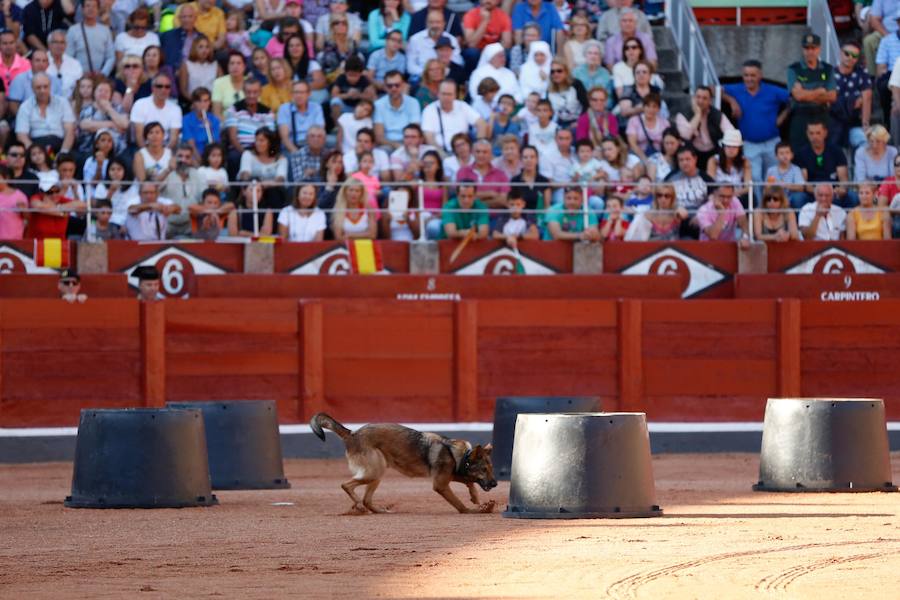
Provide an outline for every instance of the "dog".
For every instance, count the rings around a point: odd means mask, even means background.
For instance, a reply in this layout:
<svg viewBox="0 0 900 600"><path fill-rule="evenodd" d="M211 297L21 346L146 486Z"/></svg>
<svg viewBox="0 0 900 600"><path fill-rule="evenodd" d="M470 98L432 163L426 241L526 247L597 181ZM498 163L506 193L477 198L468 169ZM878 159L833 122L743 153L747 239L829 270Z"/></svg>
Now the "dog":
<svg viewBox="0 0 900 600"><path fill-rule="evenodd" d="M497 486L491 462L492 445L472 445L464 440L451 439L434 433L422 432L396 424L369 424L353 432L325 413L317 413L310 421L311 430L324 442L326 429L332 431L344 441L349 468L354 477L341 486L354 503L350 511L358 514L391 512L373 504L373 496L387 468L391 467L409 477L431 477L434 490L461 513L491 513L497 504L492 500L480 505L475 483L486 492ZM468 487L470 500L476 507L467 507L450 489L450 482L464 483ZM359 498L354 490L361 485L367 486L363 498Z"/></svg>

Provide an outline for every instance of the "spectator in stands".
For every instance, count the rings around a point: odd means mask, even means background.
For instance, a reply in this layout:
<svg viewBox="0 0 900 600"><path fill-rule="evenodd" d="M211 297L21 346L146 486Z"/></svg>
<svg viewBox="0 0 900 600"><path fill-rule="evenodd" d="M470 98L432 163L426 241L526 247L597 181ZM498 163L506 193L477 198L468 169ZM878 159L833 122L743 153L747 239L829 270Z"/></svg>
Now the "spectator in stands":
<svg viewBox="0 0 900 600"><path fill-rule="evenodd" d="M167 198L161 197L159 191L158 184L151 182L140 183L139 192L139 197L130 199L128 206L128 216L125 225L129 239L137 241L162 241L166 239L167 233L167 220L170 215L180 213L182 209Z"/></svg>
<svg viewBox="0 0 900 600"><path fill-rule="evenodd" d="M37 144L33 144L27 148L27 166L30 172L36 175L40 182L51 179L58 182L58 173L53 167L50 161L47 148Z"/></svg>
<svg viewBox="0 0 900 600"><path fill-rule="evenodd" d="M621 10L619 18L620 31L608 37L605 41L604 61L608 69L613 69L614 65L624 58L624 43L631 38L637 38L641 43L644 54L644 59L656 68L658 59L654 41L652 35L648 32L639 31L637 27L638 23L637 12L631 8L626 8Z"/></svg>
<svg viewBox="0 0 900 600"><path fill-rule="evenodd" d="M872 3L868 16L868 24L872 31L864 38L863 43L867 73L876 74L876 55L882 38L895 34L899 28L894 16L900 6L899 0L876 0Z"/></svg>
<svg viewBox="0 0 900 600"><path fill-rule="evenodd" d="M335 43L341 40L340 45L344 44L344 37L346 37L346 42L349 46L358 47L363 29L362 21L357 14L348 12L348 4L346 0L331 0L328 14L320 16L315 23L316 43L316 50L323 51L331 43Z"/></svg>
<svg viewBox="0 0 900 600"><path fill-rule="evenodd" d="M405 82L405 77L407 60L405 54L401 51L402 43L402 37L399 31L390 31L387 36L386 43L384 47L370 54L367 62L366 77L371 81L377 92L382 93L389 92L386 80L389 74L398 73Z"/></svg>
<svg viewBox="0 0 900 600"><path fill-rule="evenodd" d="M82 203L86 206L90 199L86 193L84 186L75 179L77 164L75 157L70 154L61 153L55 158L56 170L59 177L60 195L78 203ZM73 212L69 216L66 233L66 238L80 240L84 235L87 227L87 223L85 215Z"/></svg>
<svg viewBox="0 0 900 600"><path fill-rule="evenodd" d="M360 180L351 176L342 184L335 203L331 226L335 240L342 241L350 239L376 239L378 219L376 214L377 210L370 207L367 201L365 184Z"/></svg>
<svg viewBox="0 0 900 600"><path fill-rule="evenodd" d="M605 207L606 211L600 220L599 229L600 241L604 242L624 240L630 223L628 218L624 213L624 203L622 198L617 195L610 195L607 199Z"/></svg>
<svg viewBox="0 0 900 600"><path fill-rule="evenodd" d="M38 184L39 178L26 167L26 146L21 142L17 140L12 140L6 150L6 165L10 170L10 179L14 181L10 186L21 191L29 199L38 192Z"/></svg>
<svg viewBox="0 0 900 600"><path fill-rule="evenodd" d="M760 62L752 58L744 62L742 68L742 82L725 85L722 100L730 105L732 116L741 132L744 143L744 156L750 161L752 181L761 181L771 168L775 167L776 146L780 140L779 126L788 115L786 104L790 97L787 91L777 86L762 81L762 67Z"/></svg>
<svg viewBox="0 0 900 600"><path fill-rule="evenodd" d="M486 123L473 108L464 102L457 100L457 84L451 80L446 80L440 84L439 93L439 100L427 106L422 113L422 126L427 143L438 148L445 153L450 153L450 140L458 133L468 133L469 127L475 127L478 139L486 136Z"/></svg>
<svg viewBox="0 0 900 600"><path fill-rule="evenodd" d="M701 86L696 89L693 98L690 117L680 112L676 117L674 123L683 139L691 144L697 152L702 165L707 165L709 159L715 155L725 134L735 128L724 114L713 106L713 90L707 86Z"/></svg>
<svg viewBox="0 0 900 600"><path fill-rule="evenodd" d="M240 52L232 51L228 53L227 68L227 74L218 78L214 81L212 91L213 111L221 120L224 116L224 111L244 98L243 86L246 72L246 60Z"/></svg>
<svg viewBox="0 0 900 600"><path fill-rule="evenodd" d="M84 72L89 74L109 76L112 72L116 62L113 38L109 27L98 20L100 7L99 0L82 0L82 22L76 26L69 28L66 34L66 52L79 62Z"/></svg>
<svg viewBox="0 0 900 600"><path fill-rule="evenodd" d="M344 64L343 73L337 76L331 88L331 98L330 102L331 116L334 121L338 121L341 115L345 113L352 113L359 102L364 99L374 103L375 95L375 89L370 80L364 74L365 64L361 56L353 55L347 58Z"/></svg>
<svg viewBox="0 0 900 600"><path fill-rule="evenodd" d="M803 60L790 64L787 73L787 87L793 100L790 124L790 142L795 154L805 144L806 125L812 121L827 122L830 106L837 98L836 83L833 66L820 60L821 41L818 35L809 33L803 37Z"/></svg>
<svg viewBox="0 0 900 600"><path fill-rule="evenodd" d="M636 182L638 177L642 174L643 168L640 159L636 156L628 152L628 148L621 137L608 137L603 140L600 149L601 159L600 167L606 176L606 181L613 183L631 183Z"/></svg>
<svg viewBox="0 0 900 600"><path fill-rule="evenodd" d="M161 124L155 121L147 124L143 131L146 137L146 144L138 150L134 157L132 166L135 178L139 181L148 181L161 182L166 178L173 168L172 160L173 156L172 149L164 144L164 131Z"/></svg>
<svg viewBox="0 0 900 600"><path fill-rule="evenodd" d="M452 50L452 61L459 65L463 65L463 60L459 43L452 35L448 35L444 32L445 24L443 13L436 10L428 13L427 29L411 35L407 47L407 72L410 77L411 81L415 82L422 77L426 62L437 57L439 48L449 46Z"/></svg>
<svg viewBox="0 0 900 600"><path fill-rule="evenodd" d="M306 136L312 126L325 127L324 113L320 104L310 104L309 100L310 94L310 85L305 81L294 81L292 88L293 101L289 104L282 105L278 112L277 123L282 144L289 153L293 153L306 143Z"/></svg>
<svg viewBox="0 0 900 600"><path fill-rule="evenodd" d="M443 170L446 181L455 181L457 173L459 169L474 163L474 157L471 152L472 148L471 141L468 134L461 132L454 135L451 139L452 155L445 157L443 163Z"/></svg>
<svg viewBox="0 0 900 600"><path fill-rule="evenodd" d="M12 82L17 76L32 69L29 61L17 53L17 39L11 31L2 31L0 34L0 77L3 83L3 89L9 91Z"/></svg>
<svg viewBox="0 0 900 600"><path fill-rule="evenodd" d="M442 79L452 79L457 83L461 92L464 92L469 73L468 69L461 64L456 62L456 58L455 51L452 45L448 45L449 37L445 35L442 39L438 40L435 46L436 58L443 68L443 75Z"/></svg>
<svg viewBox="0 0 900 600"><path fill-rule="evenodd" d="M505 51L510 49L512 45L512 22L508 14L499 7L499 0L480 0L479 5L466 12L462 19L465 45L464 56L469 52L474 59L467 59L467 64L473 64L480 53L492 44L499 43Z"/></svg>
<svg viewBox="0 0 900 600"><path fill-rule="evenodd" d="M22 211L28 208L28 199L21 190L10 186L8 180L13 177L10 168L5 165L0 165L0 240L15 240L22 239L24 231L24 220Z"/></svg>
<svg viewBox="0 0 900 600"><path fill-rule="evenodd" d="M326 155L326 133L323 127L313 125L307 133L307 143L296 152L292 153L288 156L290 176L290 182L315 181L320 172L323 159Z"/></svg>
<svg viewBox="0 0 900 600"><path fill-rule="evenodd" d="M777 143L775 152L778 163L766 171L766 182L770 184L778 184L789 195L790 205L794 210L799 210L807 202L807 195L804 190L806 181L802 171L797 165L793 163L794 155L789 143L783 141Z"/></svg>
<svg viewBox="0 0 900 600"><path fill-rule="evenodd" d="M858 187L859 206L851 210L846 222L846 236L848 240L884 240L891 239L891 219L889 214L876 206L876 192L877 186L873 184L863 184Z"/></svg>
<svg viewBox="0 0 900 600"><path fill-rule="evenodd" d="M124 56L129 55L141 56L146 48L152 45L160 46L160 37L154 32L150 30L150 14L146 7L141 6L131 13L129 20L129 26L128 31L120 33L115 38L115 58L117 63L121 61Z"/></svg>
<svg viewBox="0 0 900 600"><path fill-rule="evenodd" d="M467 166L460 168L456 175L456 181L478 181L476 188L476 198L491 209L507 208L507 195L509 191L509 179L505 173L492 164L493 155L491 142L486 139L480 139L473 144L474 162L471 166Z"/></svg>
<svg viewBox="0 0 900 600"><path fill-rule="evenodd" d="M696 152L690 144L686 144L679 149L676 155L677 159L678 169L666 177L665 181L673 184L676 195L677 207L686 209L691 216L682 220L680 236L685 238L698 239L699 235L699 228L695 218L692 214L708 200L708 190L707 185L713 183L707 174L698 168L698 157Z"/></svg>
<svg viewBox="0 0 900 600"><path fill-rule="evenodd" d="M814 193L814 184L820 182L847 183L849 179L846 155L840 148L827 142L828 129L822 121L812 121L807 124L807 132L808 144L801 149L796 158L796 163L801 169L807 185L806 190L809 195ZM855 194L848 190L847 186L842 185L837 187L836 194L838 204L846 208L851 208L858 203Z"/></svg>
<svg viewBox="0 0 900 600"><path fill-rule="evenodd" d="M23 9L17 4L13 2L6 2L0 10L0 31L11 31L18 40L21 36L21 31L23 23Z"/></svg>
<svg viewBox="0 0 900 600"><path fill-rule="evenodd" d="M646 167L649 163L650 157L660 152L662 148L663 134L670 126L669 120L659 115L662 99L656 94L650 93L643 100L644 109L642 114L637 114L630 117L626 130L629 147L633 153Z"/></svg>
<svg viewBox="0 0 900 600"><path fill-rule="evenodd" d="M53 0L33 0L24 7L22 20L24 25L24 40L30 49L47 50L48 37L51 32L60 29L64 31L68 28L68 21L74 14L74 5L71 1Z"/></svg>
<svg viewBox="0 0 900 600"><path fill-rule="evenodd" d="M588 94L589 102L589 108L577 119L575 135L576 139L590 139L596 148L606 136L618 134L618 121L615 116L607 110L608 92L605 88L596 87L589 90Z"/></svg>
<svg viewBox="0 0 900 600"><path fill-rule="evenodd" d="M75 118L71 106L64 98L51 94L51 79L45 74L41 73L34 77L32 84L34 95L23 102L19 109L16 120L16 134L18 139L28 147L34 143L51 147L54 152L68 152L74 146Z"/></svg>
<svg viewBox="0 0 900 600"><path fill-rule="evenodd" d="M854 180L858 182L869 182L880 181L892 175L894 159L898 156L897 148L889 145L891 135L882 125L876 125L869 128L866 133L867 143L856 149L854 156Z"/></svg>
<svg viewBox="0 0 900 600"><path fill-rule="evenodd" d="M599 87L605 89L608 93L613 89L611 73L602 65L602 48L600 44L594 40L590 40L584 44L584 53L585 61L576 67L573 71L573 76L588 90Z"/></svg>
<svg viewBox="0 0 900 600"><path fill-rule="evenodd" d="M518 82L520 90L520 98L516 101L520 103L522 99L532 93L536 93L541 97L545 96L550 83L550 74L552 55L548 43L536 39L530 46L527 59L519 71Z"/></svg>
<svg viewBox="0 0 900 600"><path fill-rule="evenodd" d="M283 186L288 177L288 165L287 160L281 153L280 141L277 134L272 130L262 126L256 133L253 147L243 152L241 156L238 179L244 181L259 180L263 189L263 196L260 203L261 207L267 209L280 209L286 205L285 191Z"/></svg>
<svg viewBox="0 0 900 600"><path fill-rule="evenodd" d="M893 173L881 183L877 192L878 203L880 207L887 207L898 193L900 195L900 167L900 156L896 156L893 161Z"/></svg>
<svg viewBox="0 0 900 600"><path fill-rule="evenodd" d="M636 215L625 236L625 241L669 241L678 240L680 231L689 218L687 210L676 203L676 191L673 185L666 183L656 186L650 209Z"/></svg>
<svg viewBox="0 0 900 600"><path fill-rule="evenodd" d="M206 146L202 155L201 164L198 170L201 176L206 182L208 186L216 190L223 198L229 183L229 177L225 165L225 154L222 145L218 143L213 143Z"/></svg>
<svg viewBox="0 0 900 600"><path fill-rule="evenodd" d="M125 226L128 214L128 207L131 203L132 198L139 198L138 185L131 184L132 177L125 161L117 156L110 159L107 171L108 184L99 184L95 190L95 198L110 200L112 208L112 215L110 219L111 227L116 232L116 239L123 239L126 233Z"/></svg>
<svg viewBox="0 0 900 600"><path fill-rule="evenodd" d="M514 135L508 134L497 141L492 143L495 149L499 149L501 153L493 159L492 164L503 172L510 179L520 173L522 168L521 157L521 144L518 137Z"/></svg>
<svg viewBox="0 0 900 600"><path fill-rule="evenodd" d="M374 172L382 183L391 181L391 168L390 159L387 153L380 148L376 148L374 142L374 131L370 128L364 128L357 131L355 148L351 151L343 153L344 167L349 174L360 169L360 157L362 153L367 152L372 153L374 162Z"/></svg>
<svg viewBox="0 0 900 600"><path fill-rule="evenodd" d="M530 51L531 44L537 41L541 41L541 31L539 26L535 23L528 23L523 29L520 43L514 43L510 51L509 68L518 75L528 56Z"/></svg>
<svg viewBox="0 0 900 600"><path fill-rule="evenodd" d="M288 37L285 57L293 74L291 78L295 81L301 80L309 82L311 97L323 100L328 97L327 82L319 62L310 58L306 49L306 43L300 35Z"/></svg>
<svg viewBox="0 0 900 600"><path fill-rule="evenodd" d="M440 11L443 18L444 25L442 29L445 32L451 37L457 39L457 47L463 36L462 20L457 14L446 7L447 0L427 0L427 6L413 13L411 19L407 39L411 40L413 35L422 31L429 27L427 20L429 13L433 11Z"/></svg>
<svg viewBox="0 0 900 600"><path fill-rule="evenodd" d="M900 145L900 69L896 68L896 62L895 67L888 81L888 86L891 100L890 107L889 125L893 136L894 145Z"/></svg>
<svg viewBox="0 0 900 600"><path fill-rule="evenodd" d="M199 33L195 26L197 18L197 8L192 2L181 6L178 12L178 24L172 29L163 33L157 43L167 58L167 64L176 71L187 57L194 40Z"/></svg>
<svg viewBox="0 0 900 600"><path fill-rule="evenodd" d="M781 242L800 239L795 212L791 208L784 190L781 186L770 186L765 188L762 198L762 208L758 210L758 214L753 218L754 235L755 239L768 242Z"/></svg>
<svg viewBox="0 0 900 600"><path fill-rule="evenodd" d="M676 155L682 143L682 141L677 131L674 127L670 127L663 132L661 150L649 157L646 166L647 174L652 181L658 182L662 181L671 173L677 169L677 159Z"/></svg>
<svg viewBox="0 0 900 600"><path fill-rule="evenodd" d="M261 206L264 194L262 183L257 179L251 179L246 186L242 186L237 210L229 212L227 220L228 236L248 238L273 235L273 210L267 210Z"/></svg>
<svg viewBox="0 0 900 600"><path fill-rule="evenodd" d="M421 109L417 101L406 94L406 85L403 75L398 71L391 71L385 77L385 86L387 93L375 102L374 129L377 144L395 150L402 146L405 129L409 124L421 122Z"/></svg>
<svg viewBox="0 0 900 600"><path fill-rule="evenodd" d="M585 241L592 242L600 240L597 215L594 211L586 210L583 204L583 193L581 188L577 186L565 187L563 203L552 205L547 211L546 216L547 226L551 239L556 240Z"/></svg>
<svg viewBox="0 0 900 600"><path fill-rule="evenodd" d="M144 84L148 82L143 71L143 64L139 56L128 55L120 62L114 84L114 90L113 101L121 106L126 115L130 114L135 100L139 98L139 91L143 89Z"/></svg>
<svg viewBox="0 0 900 600"><path fill-rule="evenodd" d="M571 131L567 129L557 129L555 136L555 147L548 151L546 157L541 153L539 164L540 173L556 184L569 183L576 157L573 151L573 137ZM559 204L563 199L563 193L562 188L556 188L553 202Z"/></svg>
<svg viewBox="0 0 900 600"><path fill-rule="evenodd" d="M168 99L172 84L172 80L167 75L159 74L153 80L153 92L151 96L135 101L131 111L130 120L134 125L135 139L138 146L144 146L146 142L145 137L145 125L154 122L159 124L163 129L167 145L174 149L180 141L180 133L182 126L182 113L179 106Z"/></svg>
<svg viewBox="0 0 900 600"><path fill-rule="evenodd" d="M645 14L640 10L633 6L633 0L609 0L609 9L602 13L597 22L596 35L597 39L603 42L621 32L621 28L620 24L622 15L629 11L634 14L637 31L650 36L652 33L649 22Z"/></svg>
<svg viewBox="0 0 900 600"><path fill-rule="evenodd" d="M697 214L697 219L700 229L700 240L733 241L739 241L740 246L743 250L749 247L749 229L747 217L740 201L735 194L735 187L729 182L719 183L707 202L700 207Z"/></svg>
<svg viewBox="0 0 900 600"><path fill-rule="evenodd" d="M527 144L521 150L521 173L511 178L511 188L509 194L510 200L517 199L524 200L526 210L530 213L537 211L542 211L551 204L552 194L550 187L550 180L538 172L538 154L537 149Z"/></svg>
<svg viewBox="0 0 900 600"><path fill-rule="evenodd" d="M718 154L710 158L707 164L707 174L718 184L728 183L732 185L734 194L739 197L743 203L747 206L750 183L752 175L750 162L745 157L743 153L743 140L739 130L733 129L724 134Z"/></svg>
<svg viewBox="0 0 900 600"><path fill-rule="evenodd" d="M509 94L513 96L517 102L521 102L523 98L520 89L519 82L514 73L505 66L506 62L505 53L502 45L497 42L488 46L481 52L477 68L472 74L469 81L469 94L474 99L479 95L477 91L479 85L484 79L493 78L499 85L499 95Z"/></svg>
<svg viewBox="0 0 900 600"><path fill-rule="evenodd" d="M489 232L489 212L487 206L476 198L476 183L471 180L460 181L457 190L456 197L447 202L442 213L443 237L449 239L461 239L470 235L475 239L487 239Z"/></svg>
<svg viewBox="0 0 900 600"><path fill-rule="evenodd" d="M110 130L99 130L94 137L90 154L86 159L82 156L79 161L82 165L82 176L86 186L86 198L93 198L95 194L96 184L106 179L109 161L114 155L114 142Z"/></svg>
<svg viewBox="0 0 900 600"><path fill-rule="evenodd" d="M297 188L295 197L292 204L282 209L277 219L279 236L286 241L299 242L322 241L327 227L325 213L316 206L317 196L316 187L310 184L306 184Z"/></svg>
<svg viewBox="0 0 900 600"><path fill-rule="evenodd" d="M166 60L160 47L155 45L147 47L144 51L141 59L143 68L143 82L135 95L135 99L140 99L151 95L152 91L152 81L158 74L166 74L170 79L172 86L169 98L174 101L178 101L180 97L179 90L178 77L176 77L176 70L166 63ZM210 88L215 84L212 81Z"/></svg>
<svg viewBox="0 0 900 600"><path fill-rule="evenodd" d="M178 85L182 99L187 99L194 90L201 87L211 89L214 85L216 79L222 75L221 68L215 60L210 40L205 36L201 34L194 38L188 57L183 62L177 73Z"/></svg>
<svg viewBox="0 0 900 600"><path fill-rule="evenodd" d="M182 210L168 215L167 239L173 239L190 237L192 233L190 208L200 202L202 193L207 186L206 182L195 167L193 148L187 144L181 144L177 149L175 155L175 167L166 178L161 188L161 193Z"/></svg>
<svg viewBox="0 0 900 600"><path fill-rule="evenodd" d="M508 212L498 218L492 228L491 237L497 240L503 240L509 248L517 249L518 239L537 240L541 236L536 223L535 215L523 213L526 205L524 198L519 197L510 200Z"/></svg>
<svg viewBox="0 0 900 600"><path fill-rule="evenodd" d="M635 85L634 76L634 70L638 63L642 61L647 62L642 42L637 37L629 37L622 42L622 58L612 66L613 90L617 98L621 99L626 94L626 90ZM650 84L662 89L663 85L662 79L653 73L652 67Z"/></svg>
<svg viewBox="0 0 900 600"><path fill-rule="evenodd" d="M181 140L192 148L196 159L203 155L207 145L220 142L221 136L221 122L215 115L210 112L211 104L211 94L208 88L201 87L194 90L191 95L192 110L183 117Z"/></svg>
<svg viewBox="0 0 900 600"><path fill-rule="evenodd" d="M224 122L225 128L225 136L229 143L230 147L227 160L229 170L233 175L244 151L253 147L258 131L262 128L275 129L275 121L269 107L261 102L262 88L258 80L249 76L243 80L243 99L238 101L226 110Z"/></svg>
<svg viewBox="0 0 900 600"><path fill-rule="evenodd" d="M537 23L541 31L541 39L551 45L551 48L562 48L565 41L565 27L552 3L539 0L519 0L512 9L512 28L514 32L514 39L516 44L522 44L522 31L524 26L531 22Z"/></svg>
<svg viewBox="0 0 900 600"><path fill-rule="evenodd" d="M846 213L843 208L833 204L834 190L831 183L817 183L814 187L814 194L815 200L804 205L799 214L798 221L798 226L805 240L820 240L829 241L838 240L844 237L846 226Z"/></svg>
<svg viewBox="0 0 900 600"><path fill-rule="evenodd" d="M346 172L344 166L342 154L339 151L335 150L329 153L321 163L321 169L317 181L325 185L319 188L318 201L319 207L326 211L330 211L334 206L341 186L346 179ZM330 233L331 227L331 212L326 212L330 231L326 231L326 238L334 235Z"/></svg>
<svg viewBox="0 0 900 600"><path fill-rule="evenodd" d="M620 117L626 121L620 122L620 129L627 127L627 119L637 114L642 113L644 108L643 103L645 98L652 94L656 94L660 99L662 95L662 89L654 83L653 68L651 64L645 61L639 61L634 68L634 84L624 90L623 95L619 97L619 103L618 108ZM668 119L669 115L667 106L662 102L660 108L661 117Z"/></svg>
<svg viewBox="0 0 900 600"><path fill-rule="evenodd" d="M522 134L520 122L512 117L516 107L515 99L509 95L504 95L499 98L496 110L493 111L487 123L487 132L488 136L495 145L495 156L498 156L502 150L502 139L511 136L518 140Z"/></svg>
<svg viewBox="0 0 900 600"><path fill-rule="evenodd" d="M192 238L210 241L217 239L227 226L227 212L223 212L223 206L220 194L215 189L209 188L203 191L200 203L190 206L190 213Z"/></svg>
<svg viewBox="0 0 900 600"><path fill-rule="evenodd" d="M340 74L348 59L353 56L364 62L362 54L359 50L357 38L354 38L348 30L348 14L337 15L333 13L329 16L330 34L318 54L317 59L329 83L333 83ZM323 38L317 36L317 45Z"/></svg>
<svg viewBox="0 0 900 600"><path fill-rule="evenodd" d="M589 41L595 42L595 46L600 54L597 64L602 65L602 56L603 46L595 40L591 40L591 26L586 16L578 14L571 18L568 25L570 34L563 48L562 54L570 70L577 75L578 67L586 63L585 51ZM594 87L584 83L586 88Z"/></svg>
<svg viewBox="0 0 900 600"><path fill-rule="evenodd" d="M403 141L402 145L391 153L390 160L392 180L398 182L413 181L422 170L421 160L427 152L435 151L434 147L424 144L424 137L421 127L416 123L411 123L403 129L402 137Z"/></svg>
<svg viewBox="0 0 900 600"><path fill-rule="evenodd" d="M33 77L38 74L48 75L51 85L50 91L53 95L67 99L73 96L64 94L61 79L49 76L47 70L49 63L47 52L43 50L34 50L31 55L32 70L21 73L15 78L7 91L8 108L12 115L16 115L20 104L33 96Z"/></svg>
<svg viewBox="0 0 900 600"><path fill-rule="evenodd" d="M423 201L420 221L425 225L427 239L433 240L441 238L442 224L441 210L447 202L449 195L449 188L440 184L444 182L444 175L440 156L436 150L429 150L423 156L420 162L420 169L416 178L421 182L421 186L411 189L415 197L421 197Z"/></svg>
<svg viewBox="0 0 900 600"><path fill-rule="evenodd" d="M46 71L49 76L60 81L61 85L61 95L67 98L71 97L76 83L83 74L84 70L76 59L66 54L67 39L65 30L52 31L49 37L49 62ZM33 56L32 52L32 69L34 72Z"/></svg>
<svg viewBox="0 0 900 600"><path fill-rule="evenodd" d="M393 31L398 32L400 45L407 39L411 20L411 16L405 9L401 0L381 0L379 8L368 14L368 29L369 51L375 52L386 47L387 39Z"/></svg>
<svg viewBox="0 0 900 600"><path fill-rule="evenodd" d="M837 97L830 110L830 136L832 143L842 147L850 146L853 150L865 143L864 130L869 128L872 110L872 93L873 79L865 70L859 60L861 48L855 42L849 41L842 45L840 60L834 73L836 83Z"/></svg>
<svg viewBox="0 0 900 600"><path fill-rule="evenodd" d="M440 84L445 80L444 74L445 70L439 59L431 59L426 63L421 80L420 80L415 93L415 98L419 104L421 109L438 100Z"/></svg>
<svg viewBox="0 0 900 600"><path fill-rule="evenodd" d="M226 46L226 19L224 11L216 6L215 0L194 0L191 4L196 8L195 26L198 32L206 36L209 40L214 50L219 54ZM180 24L179 19L180 12L183 11L183 5L176 13L174 24L177 28Z"/></svg>
<svg viewBox="0 0 900 600"><path fill-rule="evenodd" d="M552 105L556 122L561 128L574 128L578 118L588 107L587 92L580 81L573 78L564 61L556 59L551 62L550 77L550 83L547 96Z"/></svg>

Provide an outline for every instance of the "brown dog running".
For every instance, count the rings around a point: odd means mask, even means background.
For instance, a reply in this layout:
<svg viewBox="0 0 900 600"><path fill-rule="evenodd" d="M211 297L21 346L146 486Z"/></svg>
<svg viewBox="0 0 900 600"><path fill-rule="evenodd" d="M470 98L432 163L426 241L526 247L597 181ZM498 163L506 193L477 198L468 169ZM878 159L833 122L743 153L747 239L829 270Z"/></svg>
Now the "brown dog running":
<svg viewBox="0 0 900 600"><path fill-rule="evenodd" d="M492 445L474 446L464 440L450 439L434 433L421 432L396 424L370 424L352 432L327 414L318 412L310 421L311 430L322 440L326 440L324 429L332 430L344 441L349 468L354 477L341 486L354 502L351 511L359 513L382 513L390 511L372 504L373 496L387 468L392 467L408 477L431 477L434 490L444 498L461 513L491 513L496 505L493 500L480 505L475 483L487 492L497 485L490 460ZM449 485L453 481L463 483L468 487L470 500L477 506L470 509L454 494ZM362 485L367 486L362 501L355 493L355 488Z"/></svg>

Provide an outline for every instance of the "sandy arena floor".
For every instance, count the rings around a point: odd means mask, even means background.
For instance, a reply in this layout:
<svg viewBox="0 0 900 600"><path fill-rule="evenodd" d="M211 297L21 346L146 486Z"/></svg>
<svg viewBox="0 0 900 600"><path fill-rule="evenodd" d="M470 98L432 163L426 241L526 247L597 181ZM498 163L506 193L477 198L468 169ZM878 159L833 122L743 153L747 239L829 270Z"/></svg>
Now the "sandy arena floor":
<svg viewBox="0 0 900 600"><path fill-rule="evenodd" d="M663 455L654 459L658 498L666 514L661 518L640 520L540 521L504 519L497 515L459 515L430 489L429 482L392 475L382 485L375 499L394 506L395 514L358 517L341 515L350 505L339 485L347 473L344 461L286 461L286 471L294 489L259 492L219 492L219 507L175 510L81 510L63 508L62 500L70 489L70 464L0 465L0 598L129 598L196 597L271 598L281 597L490 598L813 598L817 600L897 598L900 568L900 494L766 494L749 491L759 469L756 455ZM505 505L506 483L487 495ZM900 481L900 455L893 455L894 482ZM292 506L272 506L276 502L294 502Z"/></svg>

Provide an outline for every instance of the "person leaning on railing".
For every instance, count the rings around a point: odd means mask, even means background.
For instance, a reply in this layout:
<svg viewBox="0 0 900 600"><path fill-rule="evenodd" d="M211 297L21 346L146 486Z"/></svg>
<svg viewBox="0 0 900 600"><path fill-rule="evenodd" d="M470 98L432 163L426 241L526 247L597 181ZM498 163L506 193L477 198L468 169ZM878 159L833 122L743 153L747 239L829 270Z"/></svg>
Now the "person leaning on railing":
<svg viewBox="0 0 900 600"><path fill-rule="evenodd" d="M487 206L476 198L476 183L471 180L462 180L457 187L456 197L447 202L442 213L443 231L445 238L454 239L461 239L470 235L477 239L486 239L489 233L489 211Z"/></svg>
<svg viewBox="0 0 900 600"><path fill-rule="evenodd" d="M625 235L625 241L669 241L679 239L679 232L683 222L688 219L688 213L686 209L677 205L675 187L667 182L656 186L650 209L635 216Z"/></svg>
<svg viewBox="0 0 900 600"><path fill-rule="evenodd" d="M762 199L762 208L757 210L753 218L754 238L761 241L772 242L781 242L800 239L795 212L792 211L784 188L780 186L772 186L765 188Z"/></svg>

